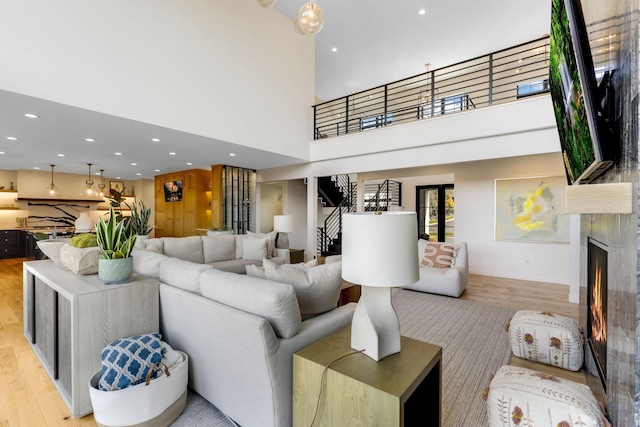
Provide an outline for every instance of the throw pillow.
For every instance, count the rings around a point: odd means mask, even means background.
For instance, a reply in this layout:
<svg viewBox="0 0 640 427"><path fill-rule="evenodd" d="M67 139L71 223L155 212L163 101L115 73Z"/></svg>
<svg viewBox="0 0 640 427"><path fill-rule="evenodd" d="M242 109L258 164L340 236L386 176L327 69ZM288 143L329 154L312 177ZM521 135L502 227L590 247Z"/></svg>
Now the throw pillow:
<svg viewBox="0 0 640 427"><path fill-rule="evenodd" d="M202 236L202 242L204 258L204 263L209 263L213 262L231 260L235 258L235 235L221 235L219 236Z"/></svg>
<svg viewBox="0 0 640 427"><path fill-rule="evenodd" d="M265 273L264 268L258 265L253 264L249 264L245 266L247 276L254 277L262 278L265 279L266 277Z"/></svg>
<svg viewBox="0 0 640 427"><path fill-rule="evenodd" d="M268 243L267 238L248 238L244 239L243 246L243 253L242 258L243 260L260 261L267 258Z"/></svg>
<svg viewBox="0 0 640 427"><path fill-rule="evenodd" d="M168 256L196 263L203 264L204 260L202 241L201 236L191 236L187 237L164 237L164 248L163 253Z"/></svg>
<svg viewBox="0 0 640 427"><path fill-rule="evenodd" d="M159 364L163 359L160 333L152 333L115 340L104 348L101 354L102 364L99 386L100 390L107 391L118 390L144 382L149 370L152 370L151 379L158 376Z"/></svg>
<svg viewBox="0 0 640 427"><path fill-rule="evenodd" d="M429 267L442 268L450 268L453 264L455 253L455 249L454 245L450 244L435 242L428 242L425 246L425 248L421 262L421 265Z"/></svg>
<svg viewBox="0 0 640 427"><path fill-rule="evenodd" d="M267 258L270 258L274 256L277 256L275 239L276 241L277 232L273 231L268 233L255 233L247 230L247 236L255 238L268 238Z"/></svg>
<svg viewBox="0 0 640 427"><path fill-rule="evenodd" d="M214 268L208 264L199 264L175 258L168 257L160 264L159 273L159 278L160 282L164 283L192 292L196 292L200 291L200 273Z"/></svg>
<svg viewBox="0 0 640 427"><path fill-rule="evenodd" d="M305 320L314 316L334 309L337 305L342 283L341 270L342 272L342 262L321 265L304 269L293 267L289 265L279 265L264 259L263 264L265 270L266 278L270 280L291 284L295 290L302 317Z"/></svg>
<svg viewBox="0 0 640 427"><path fill-rule="evenodd" d="M135 249L132 253L133 263L135 272L144 276L159 278L160 265L168 259L168 257L159 253L147 249L143 250Z"/></svg>
<svg viewBox="0 0 640 427"><path fill-rule="evenodd" d="M201 291L203 296L223 304L261 317L268 321L278 337L291 338L300 332L301 324L300 311L294 290L291 285L274 282L258 278L213 269L201 275Z"/></svg>

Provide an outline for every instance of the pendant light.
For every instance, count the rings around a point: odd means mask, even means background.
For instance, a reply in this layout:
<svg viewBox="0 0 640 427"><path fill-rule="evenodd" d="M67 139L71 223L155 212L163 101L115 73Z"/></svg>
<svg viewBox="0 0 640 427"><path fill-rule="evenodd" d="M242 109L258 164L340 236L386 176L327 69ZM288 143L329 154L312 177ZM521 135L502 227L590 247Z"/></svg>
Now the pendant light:
<svg viewBox="0 0 640 427"><path fill-rule="evenodd" d="M94 181L92 180L91 173L91 169L92 163L87 163L89 170L88 174L88 178L85 182L86 186L84 187L82 192L81 195L85 197L96 197L98 194L97 190L93 187Z"/></svg>
<svg viewBox="0 0 640 427"><path fill-rule="evenodd" d="M51 182L50 186L46 187L45 190L45 194L49 197L57 197L59 196L59 192L58 188L54 185L53 178L53 172L55 165L56 164L50 164L51 168Z"/></svg>
<svg viewBox="0 0 640 427"><path fill-rule="evenodd" d="M99 195L100 197L104 197L105 195L104 190L106 186L105 185L103 182L103 175L104 169L100 169L100 174L101 178L100 180L100 184L98 184L99 191Z"/></svg>
<svg viewBox="0 0 640 427"><path fill-rule="evenodd" d="M316 34L320 32L324 24L324 11L318 4L312 1L310 1L302 5L294 19L294 29L297 33L299 29L303 34L307 35Z"/></svg>

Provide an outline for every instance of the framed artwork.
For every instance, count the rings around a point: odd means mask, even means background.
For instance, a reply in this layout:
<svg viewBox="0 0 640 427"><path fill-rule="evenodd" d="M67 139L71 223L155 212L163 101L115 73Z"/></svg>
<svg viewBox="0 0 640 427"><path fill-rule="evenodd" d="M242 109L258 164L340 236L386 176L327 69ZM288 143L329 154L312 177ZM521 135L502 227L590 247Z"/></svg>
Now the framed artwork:
<svg viewBox="0 0 640 427"><path fill-rule="evenodd" d="M182 180L177 180L175 181L168 181L164 183L165 202L178 202L182 201Z"/></svg>
<svg viewBox="0 0 640 427"><path fill-rule="evenodd" d="M566 176L557 177L539 177L508 179L496 179L495 184L495 240L535 242L569 243L569 215L557 215L558 207L566 205Z"/></svg>
<svg viewBox="0 0 640 427"><path fill-rule="evenodd" d="M121 193L123 191L124 187L123 181L110 181L110 189L112 189L116 191Z"/></svg>

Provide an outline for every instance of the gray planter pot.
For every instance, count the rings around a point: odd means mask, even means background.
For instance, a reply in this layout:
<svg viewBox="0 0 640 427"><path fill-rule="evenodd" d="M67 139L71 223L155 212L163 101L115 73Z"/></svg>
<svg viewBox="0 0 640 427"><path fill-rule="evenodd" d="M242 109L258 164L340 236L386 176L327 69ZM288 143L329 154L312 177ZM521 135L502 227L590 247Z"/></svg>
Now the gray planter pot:
<svg viewBox="0 0 640 427"><path fill-rule="evenodd" d="M127 258L113 259L104 259L102 258L98 260L98 276L103 282L108 284L125 282L133 275L133 260L132 256Z"/></svg>

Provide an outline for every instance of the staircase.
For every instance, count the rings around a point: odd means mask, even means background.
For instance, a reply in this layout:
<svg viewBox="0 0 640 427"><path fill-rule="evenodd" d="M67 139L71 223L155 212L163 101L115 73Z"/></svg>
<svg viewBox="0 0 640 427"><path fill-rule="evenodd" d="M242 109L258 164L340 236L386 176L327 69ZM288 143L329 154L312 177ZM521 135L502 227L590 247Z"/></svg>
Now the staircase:
<svg viewBox="0 0 640 427"><path fill-rule="evenodd" d="M388 211L390 207L399 207L401 202L401 183L399 182L388 179L381 183L364 183L364 211Z"/></svg>
<svg viewBox="0 0 640 427"><path fill-rule="evenodd" d="M356 183L351 183L349 179L348 175L336 175L329 177L324 177L318 178L318 193L323 206L335 207L324 222L324 226L317 229L317 251L322 256L337 255L341 254L342 216L344 213L356 211Z"/></svg>

